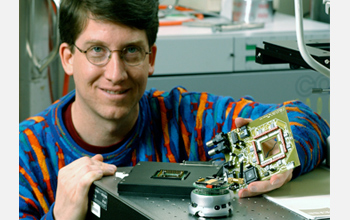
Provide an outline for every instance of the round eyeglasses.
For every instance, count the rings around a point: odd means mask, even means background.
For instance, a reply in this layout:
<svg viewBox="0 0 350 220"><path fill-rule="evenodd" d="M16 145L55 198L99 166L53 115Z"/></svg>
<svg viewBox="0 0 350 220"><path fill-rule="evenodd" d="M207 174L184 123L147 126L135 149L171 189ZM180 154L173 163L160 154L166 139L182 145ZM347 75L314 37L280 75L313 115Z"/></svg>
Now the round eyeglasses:
<svg viewBox="0 0 350 220"><path fill-rule="evenodd" d="M151 52L147 52L141 47L135 45L131 45L126 47L121 50L111 50L107 47L103 46L92 46L88 48L88 49L84 51L78 47L74 44L74 45L81 53L85 53L87 59L91 64L95 65L100 66L104 65L108 63L111 57L112 52L119 52L121 58L124 62L126 64L130 66L136 66L141 64L144 60L147 54L151 54Z"/></svg>

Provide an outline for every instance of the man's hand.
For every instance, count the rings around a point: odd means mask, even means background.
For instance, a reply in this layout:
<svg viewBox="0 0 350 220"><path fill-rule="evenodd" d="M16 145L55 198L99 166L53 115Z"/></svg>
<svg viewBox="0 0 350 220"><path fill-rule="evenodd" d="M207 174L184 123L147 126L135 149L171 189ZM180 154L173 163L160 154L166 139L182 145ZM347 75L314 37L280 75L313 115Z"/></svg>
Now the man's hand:
<svg viewBox="0 0 350 220"><path fill-rule="evenodd" d="M66 220L73 219L71 220L85 219L86 214L88 207L88 193L92 182L101 178L106 175L113 175L116 171L116 166L104 163L102 155L98 154L91 158L87 157L80 158L68 165L59 170L58 177L58 181L56 198L53 212L55 220Z"/></svg>
<svg viewBox="0 0 350 220"><path fill-rule="evenodd" d="M238 192L238 196L242 198L243 197L251 197L255 196L271 191L280 187L291 180L293 170L287 170L287 171L281 174L277 174L272 176L270 180L262 181L256 181L249 184L247 188L242 189Z"/></svg>
<svg viewBox="0 0 350 220"><path fill-rule="evenodd" d="M238 192L238 196L241 197L251 197L255 196L271 191L280 187L291 180L292 176L293 170L289 170L281 174L277 174L272 176L270 180L262 181L256 181L249 184L247 188L242 189ZM247 124L253 120L250 119L238 118L237 117L235 121L236 127L242 127L242 126ZM271 151L265 150L273 154L276 154L272 152L275 150L274 149L274 144L272 140L271 143L266 143L266 147L270 146L271 147Z"/></svg>

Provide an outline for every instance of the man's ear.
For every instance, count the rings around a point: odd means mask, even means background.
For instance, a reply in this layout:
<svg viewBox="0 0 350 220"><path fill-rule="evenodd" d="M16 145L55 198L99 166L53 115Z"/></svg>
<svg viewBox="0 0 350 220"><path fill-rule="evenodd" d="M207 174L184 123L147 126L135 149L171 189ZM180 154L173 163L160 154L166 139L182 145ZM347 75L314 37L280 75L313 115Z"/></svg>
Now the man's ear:
<svg viewBox="0 0 350 220"><path fill-rule="evenodd" d="M151 76L154 72L155 68L154 68L155 66L155 62L157 50L157 46L154 44L151 48L151 54L149 54L149 71L148 75Z"/></svg>
<svg viewBox="0 0 350 220"><path fill-rule="evenodd" d="M70 47L67 43L63 43L60 45L59 52L59 53L61 60L62 65L64 70L66 74L70 76L73 75L73 67L74 55L70 49Z"/></svg>

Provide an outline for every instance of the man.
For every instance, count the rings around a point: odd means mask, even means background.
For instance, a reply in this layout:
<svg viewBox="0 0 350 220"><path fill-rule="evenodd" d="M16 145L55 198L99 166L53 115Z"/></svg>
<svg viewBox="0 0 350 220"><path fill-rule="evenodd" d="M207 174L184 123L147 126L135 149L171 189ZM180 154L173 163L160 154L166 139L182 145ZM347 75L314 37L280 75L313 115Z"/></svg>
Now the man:
<svg viewBox="0 0 350 220"><path fill-rule="evenodd" d="M180 87L167 92L155 90L145 91L148 76L153 74L157 49L155 42L158 29L158 2L154 0L137 1L133 0L63 0L60 7L60 33L62 41L59 51L63 67L66 73L74 78L76 89L37 115L20 123L19 176L19 217L31 219L84 219L88 208L87 195L92 182L104 176L114 174L118 166L133 166L139 161L152 161L179 162L183 160L210 160L205 143L213 138L216 133L229 131L278 108L282 105L266 105L255 102L249 98L243 98L236 102L231 97L222 97L204 93L191 93ZM326 140L329 134L329 126L306 106L299 102L285 102L298 150L302 165L297 169L273 176L270 181L259 181L251 183L248 188L240 191L239 196L243 197L256 195L278 188L291 179L311 170L323 160Z"/></svg>

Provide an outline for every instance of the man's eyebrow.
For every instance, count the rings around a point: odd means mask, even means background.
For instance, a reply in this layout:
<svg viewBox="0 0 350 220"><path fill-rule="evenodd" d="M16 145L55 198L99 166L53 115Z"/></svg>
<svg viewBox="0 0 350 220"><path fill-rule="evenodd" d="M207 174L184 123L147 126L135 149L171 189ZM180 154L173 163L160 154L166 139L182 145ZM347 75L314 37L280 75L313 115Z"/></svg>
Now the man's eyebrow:
<svg viewBox="0 0 350 220"><path fill-rule="evenodd" d="M148 45L142 40L134 40L136 41L131 41L123 43L122 46L124 47L132 45L143 46L141 47L145 47Z"/></svg>
<svg viewBox="0 0 350 220"><path fill-rule="evenodd" d="M146 47L147 46L147 42L146 44L143 40L133 40L135 41L130 41L122 43L121 46L123 48L127 46L134 45L142 46ZM85 42L84 41L83 46L88 47L86 46L100 45L107 46L109 45L105 42L100 40L89 40ZM109 49L113 49L115 48L111 48Z"/></svg>
<svg viewBox="0 0 350 220"><path fill-rule="evenodd" d="M100 45L104 45L106 44L102 41L98 40L90 40L85 42L84 41L83 46Z"/></svg>

